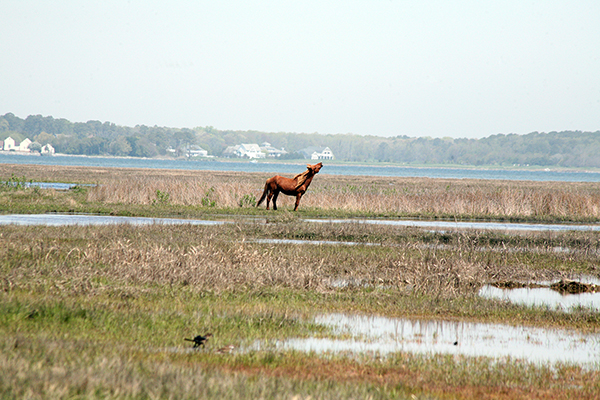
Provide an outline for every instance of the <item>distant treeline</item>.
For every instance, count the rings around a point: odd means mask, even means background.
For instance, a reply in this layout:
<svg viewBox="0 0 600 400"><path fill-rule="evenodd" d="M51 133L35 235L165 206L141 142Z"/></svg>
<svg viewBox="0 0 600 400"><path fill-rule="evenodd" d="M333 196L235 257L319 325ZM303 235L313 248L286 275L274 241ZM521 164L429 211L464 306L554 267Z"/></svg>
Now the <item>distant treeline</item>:
<svg viewBox="0 0 600 400"><path fill-rule="evenodd" d="M345 161L421 164L487 165L523 165L573 167L600 167L600 131L592 132L570 131L542 133L535 132L524 135L508 134L499 134L480 139L416 138L406 136L386 137L340 134L269 133L254 131L222 131L212 127L182 128L152 127L141 125L126 127L107 122L93 121L73 123L65 119L56 119L51 116L32 115L22 119L11 113L0 116L0 141L9 136L18 141L28 138L43 145L50 143L58 153L88 155L103 155L152 157L169 155L183 156L191 145L197 145L208 151L209 155L220 156L227 146L245 143L260 143L267 142L277 148L285 148L288 158L303 158L298 152L305 148L315 146L329 147L334 153L336 160ZM172 148L176 152L167 152Z"/></svg>

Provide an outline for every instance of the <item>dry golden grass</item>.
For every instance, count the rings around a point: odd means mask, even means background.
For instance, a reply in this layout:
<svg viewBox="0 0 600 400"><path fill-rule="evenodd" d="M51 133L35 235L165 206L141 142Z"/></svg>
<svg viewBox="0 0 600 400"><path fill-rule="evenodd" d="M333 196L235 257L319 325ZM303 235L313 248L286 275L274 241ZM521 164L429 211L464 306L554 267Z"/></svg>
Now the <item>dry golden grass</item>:
<svg viewBox="0 0 600 400"><path fill-rule="evenodd" d="M433 234L415 229L359 224L306 223L284 209L265 223L245 223L216 226L88 226L48 227L1 226L0 231L0 380L1 398L298 398L357 398L410 398L413 392L422 397L477 398L598 398L598 372L574 367L540 368L514 361L438 356L433 358L402 353L391 359L318 356L311 354L255 352L222 355L210 350L229 343L241 344L247 339L299 337L306 332L297 314L329 311L374 313L385 315L465 319L599 331L598 313L584 310L567 313L482 300L475 295L483 283L499 280L533 280L554 278L576 272L599 276L599 232L537 233L508 236L498 233L459 233ZM169 201L186 202L195 187L201 202L207 192L215 202L225 202L220 187L233 198L263 181L264 176L249 174L122 170L96 174L79 169L63 174L67 181L97 182L119 193L90 190L89 196L105 196L105 201L147 204L154 189L170 193ZM369 194L391 199L389 180L323 176L308 201L340 192L340 203ZM464 192L507 187L515 183L450 181L432 180L391 179L404 185L405 196L432 198L448 191ZM182 338L207 326L215 328L215 347L195 353L183 352ZM265 238L332 240L372 243L364 246L300 245L256 243ZM586 187L530 184L523 190L594 191ZM553 247L570 248L564 252L554 252ZM325 210L329 205L311 205Z"/></svg>
<svg viewBox="0 0 600 400"><path fill-rule="evenodd" d="M450 257L443 257L434 252L424 256L410 247L401 251L383 251L373 248L351 248L341 252L339 248L324 246L273 245L255 243L243 234L237 236L227 227L159 226L147 227L82 227L21 229L6 228L0 238L0 261L12 259L15 254L27 254L19 268L7 270L4 283L10 287L24 286L34 290L48 280L59 290L90 291L101 290L102 285L97 285L98 278L107 279L122 287L146 285L165 285L188 286L195 292L213 292L259 290L267 288L285 288L326 292L332 290L340 280L355 283L360 289L366 285L392 285L397 288L409 285L419 292L434 291L444 296L472 293L477 282L484 282L483 265ZM222 236L223 230L227 230L231 235Z"/></svg>
<svg viewBox="0 0 600 400"><path fill-rule="evenodd" d="M445 179L353 176L340 176L326 175L326 167L315 178L309 190L302 200L299 208L373 215L427 216L467 218L550 219L580 221L600 221L600 183L586 183ZM213 206L221 209L238 207L243 198L260 198L265 181L272 174L236 172L137 169L19 165L0 164L0 177L13 174L35 180L100 184L88 192L87 201L108 204L150 205L160 200L173 205L192 206ZM281 195L278 202L284 207L293 207L294 198Z"/></svg>
<svg viewBox="0 0 600 400"><path fill-rule="evenodd" d="M600 220L600 188L598 184L517 182L495 181L473 181L407 178L345 177L323 175L316 177L309 191L303 198L301 204L303 208L307 208L376 214L457 216L512 218L534 218L553 217L558 219L589 220ZM251 195L258 199L262 192L262 180L258 174L230 173L221 174L203 173L195 176L142 176L105 184L90 190L87 200L110 203L135 204L150 204L157 199L157 191L168 193L170 203L180 205L202 205L205 198L221 208L237 207L244 196ZM279 205L292 207L293 198L281 195Z"/></svg>
<svg viewBox="0 0 600 400"><path fill-rule="evenodd" d="M534 239L541 244L527 248L527 254L516 250L520 244L509 245L514 251L506 251L504 243L497 251L484 244L481 237L455 235L459 241L439 246L438 239L428 245L409 229L352 224L344 226L293 223L276 226L243 223L238 225L214 226L169 226L29 227L4 227L0 236L0 263L6 265L19 259L18 268L6 267L4 280L0 285L6 290L15 287L36 290L50 280L58 291L92 292L104 289L97 283L107 280L122 288L151 285L185 287L196 293L241 292L270 289L313 290L320 293L329 293L340 289L361 290L367 287L381 287L406 293L425 294L445 298L474 295L484 283L499 281L529 281L563 277L577 270L590 274L597 274L598 251L596 235L583 233L566 242L574 243L595 242L577 251L554 253L551 236ZM258 243L257 239L268 237L299 237L306 233L325 240L362 237L372 241L387 237L379 245L358 246L354 245L305 245Z"/></svg>

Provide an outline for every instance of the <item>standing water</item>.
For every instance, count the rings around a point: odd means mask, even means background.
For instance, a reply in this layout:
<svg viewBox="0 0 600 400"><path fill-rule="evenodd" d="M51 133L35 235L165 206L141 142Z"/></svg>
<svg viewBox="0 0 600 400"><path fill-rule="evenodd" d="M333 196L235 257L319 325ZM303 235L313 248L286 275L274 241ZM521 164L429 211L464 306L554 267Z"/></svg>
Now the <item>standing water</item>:
<svg viewBox="0 0 600 400"><path fill-rule="evenodd" d="M316 317L315 322L332 328L335 334L350 335L351 339L330 339L322 338L292 339L280 342L276 347L286 350L296 350L310 352L337 352L370 353L385 355L396 352L407 352L427 354L451 354L478 357L483 356L499 359L510 358L540 364L551 364L559 362L570 363L592 368L600 368L600 336L595 334L584 334L573 331L493 324L435 320L416 320L356 315L329 314Z"/></svg>
<svg viewBox="0 0 600 400"><path fill-rule="evenodd" d="M0 163L9 164L26 164L51 165L130 168L168 169L255 172L285 174L295 174L304 169L306 162L298 161L289 163L277 162L219 161L212 159L182 160L168 159L138 158L67 156L42 157L5 154L0 154ZM321 173L337 175L372 176L405 177L418 177L456 179L489 179L580 182L600 182L600 172L539 170L529 169L525 170L507 169L435 167L420 167L393 165L358 165L326 163Z"/></svg>

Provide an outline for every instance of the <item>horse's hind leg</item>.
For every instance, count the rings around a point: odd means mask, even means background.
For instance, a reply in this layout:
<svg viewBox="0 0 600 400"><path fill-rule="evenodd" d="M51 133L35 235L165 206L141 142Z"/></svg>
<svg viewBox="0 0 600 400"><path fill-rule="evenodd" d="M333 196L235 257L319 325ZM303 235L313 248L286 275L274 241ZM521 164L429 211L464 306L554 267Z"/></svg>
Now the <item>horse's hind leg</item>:
<svg viewBox="0 0 600 400"><path fill-rule="evenodd" d="M269 210L269 206L272 198L273 198L274 193L271 191L270 190L267 196L266 203L266 210ZM274 208L276 211L275 201L273 201Z"/></svg>
<svg viewBox="0 0 600 400"><path fill-rule="evenodd" d="M277 210L277 206L276 203L279 193L279 191L275 191L273 194L273 210Z"/></svg>

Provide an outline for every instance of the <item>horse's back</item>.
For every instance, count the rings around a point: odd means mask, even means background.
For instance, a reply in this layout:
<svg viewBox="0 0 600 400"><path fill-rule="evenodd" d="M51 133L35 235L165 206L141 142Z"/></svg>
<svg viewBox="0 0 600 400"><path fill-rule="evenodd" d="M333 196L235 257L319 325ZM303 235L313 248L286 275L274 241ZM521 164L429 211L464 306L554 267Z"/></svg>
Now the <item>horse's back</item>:
<svg viewBox="0 0 600 400"><path fill-rule="evenodd" d="M283 192L287 194L286 192L295 191L295 180L277 175L267 180L267 184L270 185L273 190L278 190Z"/></svg>

